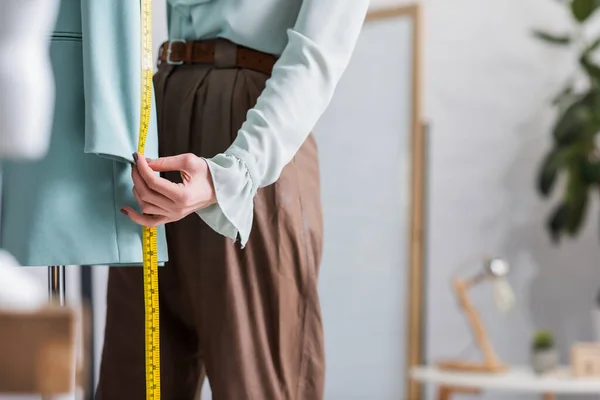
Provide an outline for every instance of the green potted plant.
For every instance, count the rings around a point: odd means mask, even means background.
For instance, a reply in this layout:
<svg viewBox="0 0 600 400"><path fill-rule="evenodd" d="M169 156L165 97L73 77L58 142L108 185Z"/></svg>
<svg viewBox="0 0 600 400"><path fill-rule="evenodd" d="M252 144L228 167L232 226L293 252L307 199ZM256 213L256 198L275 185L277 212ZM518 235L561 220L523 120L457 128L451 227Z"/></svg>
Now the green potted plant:
<svg viewBox="0 0 600 400"><path fill-rule="evenodd" d="M555 346L554 339L551 333L545 330L541 330L536 332L533 338L531 360L533 370L538 374L542 374L551 371L557 367L558 363L558 355Z"/></svg>
<svg viewBox="0 0 600 400"><path fill-rule="evenodd" d="M594 60L594 55L600 46L600 35L590 37L587 26L592 17L600 7L600 0L560 0L567 12L574 18L574 28L568 32L535 32L536 37L553 46L561 46L571 50L568 54L575 54L578 66L552 102L559 114L552 131L552 146L545 155L538 172L537 190L545 197L549 197L557 188L556 182L559 177L564 178L564 184L560 188L562 195L549 217L547 225L552 239L557 243L565 234L572 237L578 234L585 218L589 198L600 189L600 150L597 136L600 131L600 64Z"/></svg>

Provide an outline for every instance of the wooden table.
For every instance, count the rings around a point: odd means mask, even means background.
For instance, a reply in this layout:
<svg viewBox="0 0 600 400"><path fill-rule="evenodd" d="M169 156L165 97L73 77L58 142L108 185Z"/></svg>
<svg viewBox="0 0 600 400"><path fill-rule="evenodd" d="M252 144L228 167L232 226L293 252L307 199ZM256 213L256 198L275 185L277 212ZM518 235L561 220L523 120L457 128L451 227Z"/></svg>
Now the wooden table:
<svg viewBox="0 0 600 400"><path fill-rule="evenodd" d="M411 369L411 378L417 381L438 386L438 400L451 400L454 394L465 393L477 394L483 391L496 391L530 393L537 393L545 400L553 400L555 395L562 394L584 395L588 394L600 394L600 379L580 378L572 377L568 368L562 368L552 373L540 376L536 374L528 367L512 367L505 373L481 373L444 371L434 367L423 366Z"/></svg>

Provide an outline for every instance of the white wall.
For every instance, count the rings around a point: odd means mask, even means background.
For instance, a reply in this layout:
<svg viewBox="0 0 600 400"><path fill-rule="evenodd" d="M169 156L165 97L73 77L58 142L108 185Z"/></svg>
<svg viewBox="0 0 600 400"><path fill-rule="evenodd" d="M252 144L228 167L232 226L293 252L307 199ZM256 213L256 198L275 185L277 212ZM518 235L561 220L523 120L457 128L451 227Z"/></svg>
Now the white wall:
<svg viewBox="0 0 600 400"><path fill-rule="evenodd" d="M325 346L327 361L325 399L366 399L389 400L401 399L405 388L401 378L406 372L403 361L406 350L402 338L404 334L407 287L408 260L410 163L412 60L412 23L408 18L366 24L359 38L354 55L340 83L329 107L313 130L319 147L321 189L324 223L324 245L319 282L325 337ZM398 38L393 47L386 42L388 37Z"/></svg>
<svg viewBox="0 0 600 400"><path fill-rule="evenodd" d="M503 319L494 309L489 288L478 288L473 294L498 351L508 363L527 363L530 337L534 328L549 328L556 333L563 361L567 363L568 347L573 341L592 339L593 332L590 314L596 292L600 287L597 206L592 210L586 232L575 242L567 243L558 248L552 247L544 228L550 205L540 200L533 189L537 165L549 143L549 129L554 115L547 105L549 99L558 89L570 66L566 55L560 51L548 48L531 39L530 32L534 27L567 28L568 21L556 2L544 0L426 0L425 4L426 42L426 73L425 110L432 125L431 138L427 322L427 351L430 362L455 353L469 338L462 315L458 312L448 284L453 265L475 254L489 252L508 258L515 269L511 279L518 296L517 310ZM531 399L535 397L499 394L484 399Z"/></svg>

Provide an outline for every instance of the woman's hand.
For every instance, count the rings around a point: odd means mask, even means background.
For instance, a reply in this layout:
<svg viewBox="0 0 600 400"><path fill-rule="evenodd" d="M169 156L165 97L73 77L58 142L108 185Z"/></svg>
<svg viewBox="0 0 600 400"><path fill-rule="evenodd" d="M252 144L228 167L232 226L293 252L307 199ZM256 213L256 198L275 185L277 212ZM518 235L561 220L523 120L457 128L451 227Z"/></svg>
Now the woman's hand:
<svg viewBox="0 0 600 400"><path fill-rule="evenodd" d="M128 216L132 221L140 225L151 227L179 220L195 211L216 203L216 196L209 168L206 161L202 158L190 153L171 157L165 157L152 160L148 160L142 154L134 153L137 165L132 167L132 177L134 184L133 193L143 213L143 215L129 207L122 207L121 212ZM154 173L167 171L179 171L184 183L174 183Z"/></svg>

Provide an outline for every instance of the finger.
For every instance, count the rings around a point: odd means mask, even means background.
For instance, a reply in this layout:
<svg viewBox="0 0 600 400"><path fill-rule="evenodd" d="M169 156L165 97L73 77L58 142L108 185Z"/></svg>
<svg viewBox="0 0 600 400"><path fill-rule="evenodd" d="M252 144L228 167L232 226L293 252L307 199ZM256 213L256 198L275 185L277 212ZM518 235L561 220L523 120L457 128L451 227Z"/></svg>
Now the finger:
<svg viewBox="0 0 600 400"><path fill-rule="evenodd" d="M134 183L134 187L137 187L138 193L139 194L150 192L151 190L141 176L137 167L138 166L133 166L132 169L131 176Z"/></svg>
<svg viewBox="0 0 600 400"><path fill-rule="evenodd" d="M183 188L175 183L156 175L154 171L150 168L144 156L138 153L137 160L137 169L140 175L148 187L156 192L165 196L172 200L175 200L181 197Z"/></svg>
<svg viewBox="0 0 600 400"><path fill-rule="evenodd" d="M137 194L138 202L150 203L165 210L169 210L174 206L174 202L167 197L149 188L147 184L143 179L137 168L132 168L132 179L134 184L134 188Z"/></svg>
<svg viewBox="0 0 600 400"><path fill-rule="evenodd" d="M175 205L172 201L161 195L157 193L152 191L151 189L146 189L149 191L145 194L140 194L140 188L135 185L131 191L135 199L141 207L146 204L146 205L150 205L162 210L165 212L172 210ZM142 210L147 214L155 214L146 211ZM143 179L138 177L135 179Z"/></svg>
<svg viewBox="0 0 600 400"><path fill-rule="evenodd" d="M134 188L133 187L132 192L139 206L141 207L144 202L140 197L137 191L135 185Z"/></svg>
<svg viewBox="0 0 600 400"><path fill-rule="evenodd" d="M146 159L149 166L153 171L158 172L183 171L190 172L189 170L193 168L193 161L196 156L192 154L188 153L186 154L182 154L175 156L166 157L162 157L157 159L150 160Z"/></svg>
<svg viewBox="0 0 600 400"><path fill-rule="evenodd" d="M150 215L142 214L133 209L129 207L122 207L121 212L129 217L136 224L148 227L155 227L169 222L169 218L162 216L154 216Z"/></svg>
<svg viewBox="0 0 600 400"><path fill-rule="evenodd" d="M145 214L149 214L161 216L168 216L171 214L169 211L159 207L153 204L141 200L134 186L134 188L132 191L140 207L141 211Z"/></svg>

